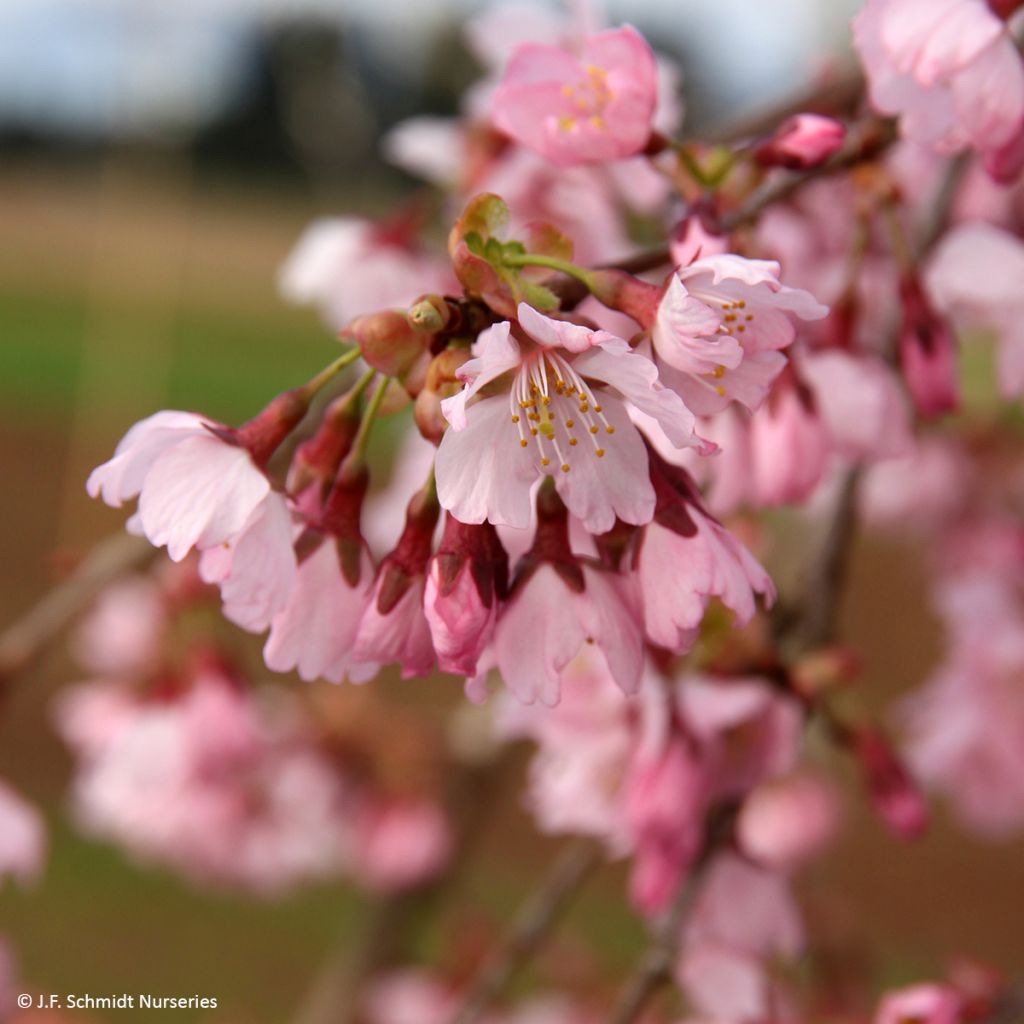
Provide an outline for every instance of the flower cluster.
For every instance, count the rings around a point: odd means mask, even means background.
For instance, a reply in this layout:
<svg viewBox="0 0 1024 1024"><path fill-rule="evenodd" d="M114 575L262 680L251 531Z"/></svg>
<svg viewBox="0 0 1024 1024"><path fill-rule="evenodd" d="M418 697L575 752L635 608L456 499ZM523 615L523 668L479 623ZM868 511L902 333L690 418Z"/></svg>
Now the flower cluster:
<svg viewBox="0 0 1024 1024"><path fill-rule="evenodd" d="M218 642L172 660L179 610L218 591L224 618L263 640L265 667L314 683L455 674L473 705L505 686L485 710L461 704L477 746L532 742L525 800L542 833L579 835L627 864L630 903L660 930L659 956L693 1014L729 1024L825 1018L790 968L808 946L791 879L835 837L841 812L824 757L812 757L806 735L853 758L877 815L901 838L917 836L929 816L922 787L944 793L968 827L998 837L1024 825L1024 617L1020 469L991 410L1024 390L1020 171L1024 165L1024 75L1011 0L868 0L852 25L874 112L852 123L799 110L763 131L715 145L679 140L678 73L633 28L496 8L470 23L467 40L486 71L458 120L416 119L392 130L384 146L391 161L445 189L446 254L422 241L419 204L380 224L343 217L315 224L288 259L280 280L286 297L315 304L347 347L310 382L283 392L239 428L193 412L161 411L132 427L86 487L112 507L138 499L127 528L165 549L177 568L111 588L74 639L80 658L100 678L64 696L57 719L77 758L74 807L86 828L193 877L267 891L338 873L389 893L429 881L450 863L452 840L434 786L402 790L385 766L405 748L396 709L370 714L378 690L258 688ZM908 768L853 695L857 656L835 644L836 604L855 514L878 527L911 527L931 538L934 603L947 635L945 660L896 716ZM473 994L463 974L403 972L375 977L358 996L369 1022L449 1020ZM981 1020L998 986L952 977L883 997L877 1022ZM966 446L950 430L986 374L961 372L995 333L997 385ZM471 1018L513 1024L595 1020L587 999L555 998ZM762 509L803 505L800 523L775 531ZM786 561L786 547L808 551L804 592ZM307 694L326 691L350 710L326 712ZM382 752L367 738L374 728L395 737Z"/></svg>

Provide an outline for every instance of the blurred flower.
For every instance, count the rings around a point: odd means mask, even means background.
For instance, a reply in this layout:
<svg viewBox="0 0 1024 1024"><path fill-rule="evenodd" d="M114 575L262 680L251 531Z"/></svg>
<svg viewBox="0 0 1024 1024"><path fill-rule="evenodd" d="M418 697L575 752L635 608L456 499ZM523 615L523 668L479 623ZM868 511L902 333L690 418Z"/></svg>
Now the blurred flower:
<svg viewBox="0 0 1024 1024"><path fill-rule="evenodd" d="M657 98L657 77L653 53L641 36L628 26L587 36L578 47L578 55L561 48L533 43L523 44L513 52L492 102L496 126L518 141L561 166L618 159L640 152L648 141Z"/></svg>
<svg viewBox="0 0 1024 1024"><path fill-rule="evenodd" d="M0 881L9 876L24 884L32 883L40 873L45 859L46 841L46 832L43 820L39 813L4 782L0 779Z"/></svg>
<svg viewBox="0 0 1024 1024"><path fill-rule="evenodd" d="M1024 66L1008 28L984 0L869 0L853 22L854 41L867 72L872 104L884 114L898 115L903 136L948 154L969 146L992 157L1019 136L1024 122Z"/></svg>

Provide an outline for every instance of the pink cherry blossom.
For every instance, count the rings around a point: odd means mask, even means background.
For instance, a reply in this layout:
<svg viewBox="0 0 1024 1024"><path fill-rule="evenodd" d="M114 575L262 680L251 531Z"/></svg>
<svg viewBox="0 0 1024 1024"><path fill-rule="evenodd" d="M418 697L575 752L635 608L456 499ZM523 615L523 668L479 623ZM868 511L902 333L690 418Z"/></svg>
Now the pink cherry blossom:
<svg viewBox="0 0 1024 1024"><path fill-rule="evenodd" d="M654 521L645 527L635 561L635 572L640 592L645 633L651 642L674 651L684 650L691 646L710 598L717 597L734 613L739 624L750 622L755 610L755 593L761 593L770 605L775 593L770 577L749 552L723 527L676 491L667 480L659 489L659 502ZM673 472L669 467L657 471L665 474Z"/></svg>
<svg viewBox="0 0 1024 1024"><path fill-rule="evenodd" d="M995 329L999 337L997 372L1001 391L1007 397L1024 394L1024 307L1020 287L1021 276L1024 272L1024 244L1016 236L988 224L970 223L958 226L945 235L937 247L926 273L927 289L937 306L970 327L985 326Z"/></svg>
<svg viewBox="0 0 1024 1024"><path fill-rule="evenodd" d="M365 546L357 548L352 566L346 571L339 542L330 535L314 540L315 548L299 561L294 582L285 605L271 620L270 631L263 653L267 666L275 671L296 670L302 679L309 681L323 677L335 683L347 678L354 682L366 681L376 673L378 665L357 662L354 651L359 625L373 595L374 567Z"/></svg>
<svg viewBox="0 0 1024 1024"><path fill-rule="evenodd" d="M280 271L279 286L284 296L293 302L316 305L329 325L339 330L357 316L383 309L408 305L425 292L444 292L452 287L452 275L439 260L416 249L408 238L409 228L389 231L387 226L356 218L330 218L314 222L302 236Z"/></svg>
<svg viewBox="0 0 1024 1024"><path fill-rule="evenodd" d="M533 43L523 44L513 53L492 103L496 126L522 144L561 166L620 159L642 151L648 140L657 99L657 75L653 53L641 36L628 26L585 37L575 54L561 48Z"/></svg>
<svg viewBox="0 0 1024 1024"><path fill-rule="evenodd" d="M616 579L587 565L582 568L582 588L553 566L545 563L533 570L523 582L517 583L497 624L493 646L495 662L505 683L522 702L531 703L539 698L544 705L559 703L562 673L585 646L592 645L601 653L615 682L625 694L634 694L639 687L643 661L640 629Z"/></svg>
<svg viewBox="0 0 1024 1024"><path fill-rule="evenodd" d="M750 458L753 472L752 487L755 503L762 505L773 505L802 501L811 494L823 477L830 458L830 437L811 392L795 380L784 380L769 400L751 419L749 429Z"/></svg>
<svg viewBox="0 0 1024 1024"><path fill-rule="evenodd" d="M963 1019L963 998L956 990L946 985L930 983L921 983L886 994L881 1001L874 1018L874 1024L903 1024L911 1020L920 1024L959 1024Z"/></svg>
<svg viewBox="0 0 1024 1024"><path fill-rule="evenodd" d="M899 116L902 136L947 154L969 146L986 155L1001 150L1020 134L1024 117L1024 71L1018 51L1005 25L984 0L868 0L853 24L855 45L867 71L871 102L883 113Z"/></svg>
<svg viewBox="0 0 1024 1024"><path fill-rule="evenodd" d="M742 1022L786 1020L785 1000L769 972L768 962L778 957L794 959L801 951L804 942L802 921L786 880L781 876L755 866L731 854L721 854L708 871L683 934L680 957L676 968L677 978L698 1011L714 1019Z"/></svg>
<svg viewBox="0 0 1024 1024"><path fill-rule="evenodd" d="M159 646L167 624L167 609L160 583L150 576L135 574L122 578L102 591L94 606L75 630L71 645L76 660L86 669L99 675L131 675L141 673L152 666L159 652Z"/></svg>
<svg viewBox="0 0 1024 1024"><path fill-rule="evenodd" d="M371 799L358 818L353 856L355 873L364 884L372 889L389 892L416 886L437 875L447 863L452 851L452 839L446 819L437 804L426 800L403 800Z"/></svg>
<svg viewBox="0 0 1024 1024"><path fill-rule="evenodd" d="M46 831L42 818L36 810L0 779L0 883L8 876L25 885L37 879L42 869L46 848Z"/></svg>
<svg viewBox="0 0 1024 1024"><path fill-rule="evenodd" d="M792 870L820 854L834 838L839 824L838 796L833 786L819 776L805 772L761 783L744 800L737 822L737 841L744 853L766 868L783 871Z"/></svg>
<svg viewBox="0 0 1024 1024"><path fill-rule="evenodd" d="M544 316L525 304L519 305L519 322L526 335L522 344L512 335L510 322L498 323L481 334L474 346L475 357L458 370L464 390L441 404L449 425L436 456L437 486L441 505L464 523L490 522L524 528L530 524L533 490L544 475L551 475L567 507L592 533L603 533L613 526L616 516L629 523L647 523L654 511L654 493L647 475L647 458L640 433L628 418L632 406L654 418L674 446L703 445L694 433L694 417L675 393L660 385L656 366L615 336ZM491 394L498 381L512 377L505 391Z"/></svg>
<svg viewBox="0 0 1024 1024"><path fill-rule="evenodd" d="M114 840L140 860L167 864L196 881L237 885L259 892L278 892L301 881L336 876L349 862L351 797L348 786L329 761L311 747L293 705L282 692L250 696L217 672L206 670L193 678L191 688L174 700L144 701L129 697L112 702L103 683L69 692L58 707L58 723L72 746L85 734L92 739L75 751L79 758L72 797L76 818L85 831ZM79 715L96 718L95 701L120 708L106 732L78 724Z"/></svg>
<svg viewBox="0 0 1024 1024"><path fill-rule="evenodd" d="M269 627L274 618L286 605L296 578L297 566L294 544L296 528L290 505L283 495L272 491L239 534L215 548L206 549L200 557L199 572L205 582L219 585L225 618L250 632L261 633Z"/></svg>
<svg viewBox="0 0 1024 1024"><path fill-rule="evenodd" d="M702 838L703 814L708 790L704 767L696 751L681 737L675 737L657 752L641 752L635 757L624 785L623 808L628 824L633 850L633 860L629 884L632 903L643 913L653 915L666 909L699 850Z"/></svg>
<svg viewBox="0 0 1024 1024"><path fill-rule="evenodd" d="M622 783L636 745L635 701L625 701L601 657L589 645L562 671L560 703L555 707L526 705L508 695L496 701L496 719L499 736L505 739L531 739L538 745L529 768L527 803L540 829L549 833L578 833L601 839L618 855L631 847L627 822L621 809ZM656 686L642 686L639 697L641 714L648 715L647 702L656 699Z"/></svg>
<svg viewBox="0 0 1024 1024"><path fill-rule="evenodd" d="M134 425L116 447L114 458L93 470L87 482L88 493L115 507L139 495L139 522L144 535L156 546L166 546L173 561L181 561L193 547L203 550L234 541L262 513L264 503L273 499L270 482L244 447L223 441L215 431L227 429L198 415L186 412L162 411Z"/></svg>
<svg viewBox="0 0 1024 1024"><path fill-rule="evenodd" d="M678 681L675 692L676 705L690 735L701 745L710 783L710 798L737 797L763 781L792 771L796 763L803 715L794 700L777 692L769 682L756 678L722 678L692 673Z"/></svg>
<svg viewBox="0 0 1024 1024"><path fill-rule="evenodd" d="M974 832L996 838L1011 835L1024 826L1024 715L1019 697L1020 676L1024 666L1024 617L1016 598L1001 580L976 569L942 588L940 609L952 626L951 646L942 664L922 689L907 699L902 713L907 735L906 753L911 766L927 786L948 796L957 817Z"/></svg>
<svg viewBox="0 0 1024 1024"><path fill-rule="evenodd" d="M508 578L508 558L494 527L489 524L467 525L448 515L442 541L430 564L424 592L424 610L440 669L472 677L477 673L477 663L492 638L501 604L507 594Z"/></svg>

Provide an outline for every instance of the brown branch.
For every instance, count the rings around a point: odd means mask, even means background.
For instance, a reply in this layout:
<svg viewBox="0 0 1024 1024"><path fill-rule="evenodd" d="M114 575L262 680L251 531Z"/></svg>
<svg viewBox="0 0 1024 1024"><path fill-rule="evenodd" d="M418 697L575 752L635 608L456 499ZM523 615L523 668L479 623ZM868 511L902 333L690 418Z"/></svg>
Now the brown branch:
<svg viewBox="0 0 1024 1024"><path fill-rule="evenodd" d="M457 1014L453 1019L453 1024L475 1024L543 945L572 899L601 859L601 849L593 840L579 840L566 847L541 885L527 900L514 920L504 941L474 980Z"/></svg>
<svg viewBox="0 0 1024 1024"><path fill-rule="evenodd" d="M128 534L116 534L99 543L71 576L45 594L39 602L0 635L0 687L6 686L16 676L28 669L58 635L69 626L97 593L119 576L143 565L154 556L155 551L145 539Z"/></svg>
<svg viewBox="0 0 1024 1024"><path fill-rule="evenodd" d="M680 887L670 908L655 928L652 940L622 987L608 1020L608 1024L633 1024L658 992L671 982L684 924L692 908L707 868L716 853L732 841L736 812L735 806L723 806L714 810L709 817L703 847L689 875Z"/></svg>

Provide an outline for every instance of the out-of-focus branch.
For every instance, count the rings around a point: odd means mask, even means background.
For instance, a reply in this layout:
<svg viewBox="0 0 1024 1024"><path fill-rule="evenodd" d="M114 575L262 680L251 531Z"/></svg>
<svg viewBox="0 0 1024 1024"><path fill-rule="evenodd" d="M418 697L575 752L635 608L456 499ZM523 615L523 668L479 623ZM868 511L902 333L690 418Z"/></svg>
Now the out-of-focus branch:
<svg viewBox="0 0 1024 1024"><path fill-rule="evenodd" d="M97 593L119 576L143 565L155 555L155 549L143 538L127 534L118 534L107 538L96 546L82 563L68 578L48 592L36 605L0 634L0 687L7 685L14 677L26 670L71 623Z"/></svg>
<svg viewBox="0 0 1024 1024"><path fill-rule="evenodd" d="M455 783L447 801L456 824L455 847L448 867L442 875L416 888L385 895L371 909L361 937L347 936L339 948L330 953L291 1019L291 1024L351 1024L359 1019L359 1005L367 985L374 975L407 959L412 942L422 923L440 903L471 854L475 840L484 830L485 820L491 809L500 803L495 794L506 774L507 759L500 757L490 761L467 765L454 775Z"/></svg>
<svg viewBox="0 0 1024 1024"><path fill-rule="evenodd" d="M681 886L671 906L653 930L652 940L622 987L608 1020L608 1024L631 1024L638 1020L652 998L672 980L674 964L678 954L682 929L692 907L707 867L716 853L730 841L733 833L736 809L730 806L721 808L709 819L701 852L689 875Z"/></svg>
<svg viewBox="0 0 1024 1024"><path fill-rule="evenodd" d="M597 844L589 840L580 840L568 846L556 861L550 873L527 900L514 920L504 941L473 982L452 1024L475 1024L541 947L575 895L600 860L601 852Z"/></svg>

